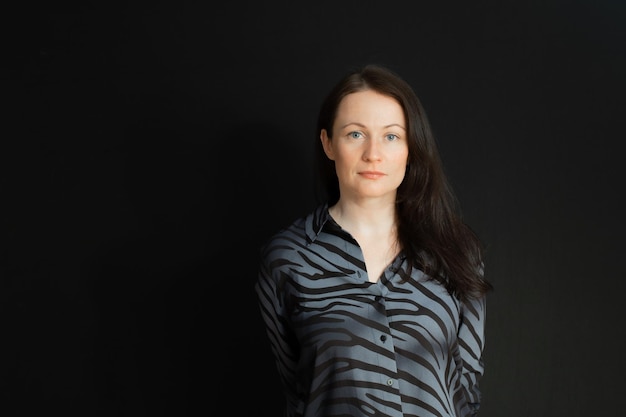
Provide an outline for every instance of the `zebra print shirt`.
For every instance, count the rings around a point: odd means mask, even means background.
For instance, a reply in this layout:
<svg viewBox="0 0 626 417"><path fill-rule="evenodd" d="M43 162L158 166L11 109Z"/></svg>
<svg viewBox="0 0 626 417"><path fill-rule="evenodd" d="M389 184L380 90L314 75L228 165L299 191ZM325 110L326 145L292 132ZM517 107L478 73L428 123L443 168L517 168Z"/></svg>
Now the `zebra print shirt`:
<svg viewBox="0 0 626 417"><path fill-rule="evenodd" d="M414 269L410 277L406 275L407 263L400 254L384 272L376 283L369 282L362 253L356 241L333 220L325 204L272 237L261 250L261 261L255 289L286 399L285 417L336 417L359 416L396 417L471 416L478 412L481 394L477 385L484 371L482 356L484 344L485 298L463 304L436 282L428 280L421 271Z"/></svg>

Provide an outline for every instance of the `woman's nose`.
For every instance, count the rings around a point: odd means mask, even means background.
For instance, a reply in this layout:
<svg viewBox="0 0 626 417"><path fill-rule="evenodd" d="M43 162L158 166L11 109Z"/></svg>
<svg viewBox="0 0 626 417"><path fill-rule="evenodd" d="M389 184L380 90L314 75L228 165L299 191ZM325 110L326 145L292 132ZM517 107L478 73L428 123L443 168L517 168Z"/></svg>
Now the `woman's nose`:
<svg viewBox="0 0 626 417"><path fill-rule="evenodd" d="M363 160L368 161L378 160L381 158L380 145L377 140L368 140L365 145L365 148L363 154Z"/></svg>

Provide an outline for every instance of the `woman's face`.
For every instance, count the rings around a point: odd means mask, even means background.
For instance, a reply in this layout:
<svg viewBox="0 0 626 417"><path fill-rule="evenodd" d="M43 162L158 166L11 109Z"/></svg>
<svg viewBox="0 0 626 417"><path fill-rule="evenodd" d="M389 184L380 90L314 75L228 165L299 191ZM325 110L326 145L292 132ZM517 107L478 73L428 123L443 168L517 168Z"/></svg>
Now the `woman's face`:
<svg viewBox="0 0 626 417"><path fill-rule="evenodd" d="M403 110L399 103L394 99L371 90L366 90L350 94L344 97L339 106L333 128L333 138L328 137L328 132L323 128L320 136L326 155L334 161L339 182L341 199L388 198L395 202L396 192L404 177L408 160L407 128Z"/></svg>

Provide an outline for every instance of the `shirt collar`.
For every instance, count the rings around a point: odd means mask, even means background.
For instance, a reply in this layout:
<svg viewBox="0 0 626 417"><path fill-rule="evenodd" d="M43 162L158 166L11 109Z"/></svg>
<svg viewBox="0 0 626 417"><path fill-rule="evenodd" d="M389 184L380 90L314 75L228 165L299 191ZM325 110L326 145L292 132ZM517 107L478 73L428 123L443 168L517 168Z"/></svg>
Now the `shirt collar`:
<svg viewBox="0 0 626 417"><path fill-rule="evenodd" d="M341 228L330 215L329 211L328 202L320 205L310 214L306 217L305 224L305 232L307 237L308 245L314 242L327 224L331 227ZM397 270L406 258L404 251L400 251L399 255L394 262L393 267Z"/></svg>
<svg viewBox="0 0 626 417"><path fill-rule="evenodd" d="M326 223L333 220L331 219L328 209L328 204L327 202L320 205L307 217L305 225L305 232L309 242L310 243L314 242L323 229Z"/></svg>

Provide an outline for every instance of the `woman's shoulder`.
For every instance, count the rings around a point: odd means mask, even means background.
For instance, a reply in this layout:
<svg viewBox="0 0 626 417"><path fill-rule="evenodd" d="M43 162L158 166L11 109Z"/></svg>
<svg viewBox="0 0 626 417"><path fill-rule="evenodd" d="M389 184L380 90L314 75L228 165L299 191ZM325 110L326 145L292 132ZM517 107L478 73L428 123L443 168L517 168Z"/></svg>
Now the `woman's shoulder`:
<svg viewBox="0 0 626 417"><path fill-rule="evenodd" d="M317 224L319 223L320 213L324 211L326 206L321 206L306 214L297 218L287 225L271 235L264 243L261 248L261 253L263 257L274 256L284 257L285 253L290 251L299 250L307 246L311 240L311 236L317 233L315 229Z"/></svg>

